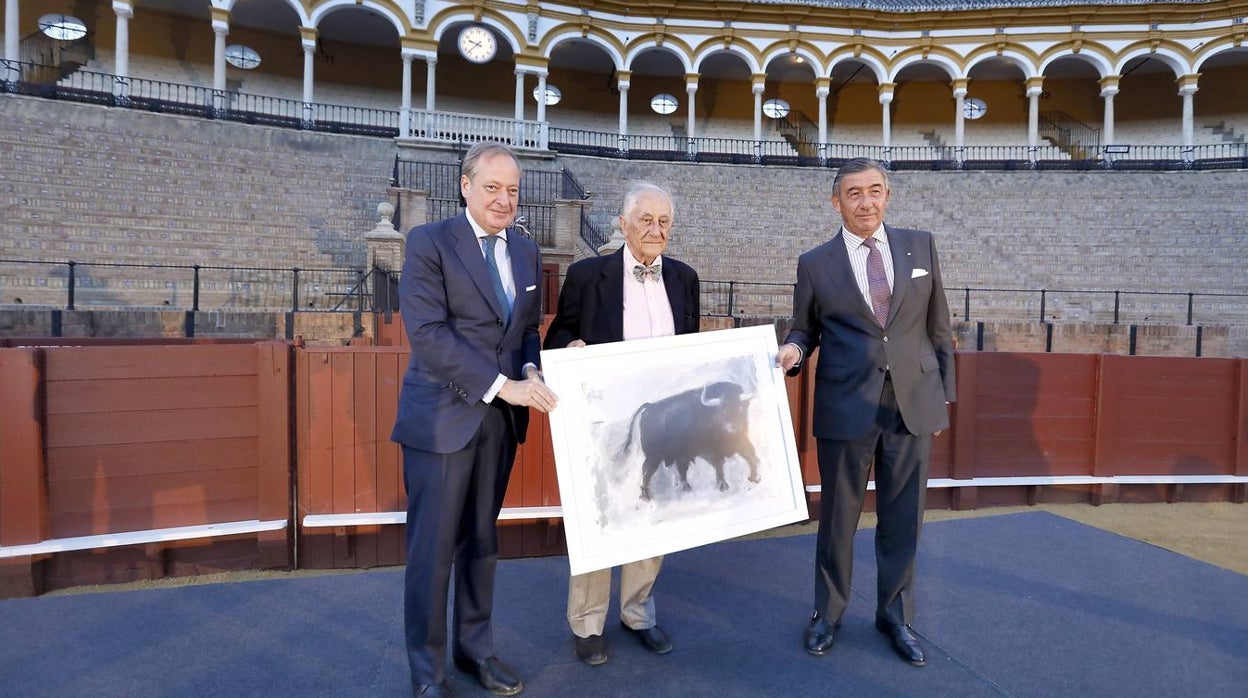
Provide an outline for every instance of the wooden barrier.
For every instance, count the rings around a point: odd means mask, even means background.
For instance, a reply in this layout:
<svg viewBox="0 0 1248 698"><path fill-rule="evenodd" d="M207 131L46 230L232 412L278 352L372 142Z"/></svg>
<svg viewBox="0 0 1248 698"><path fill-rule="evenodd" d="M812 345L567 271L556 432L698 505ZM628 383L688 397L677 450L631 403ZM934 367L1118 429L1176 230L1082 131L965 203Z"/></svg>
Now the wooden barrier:
<svg viewBox="0 0 1248 698"><path fill-rule="evenodd" d="M289 566L296 545L301 568L366 567L403 563L402 528L405 506L400 450L388 439L409 354L405 347L292 348L282 342L247 345L0 348L0 595L31 594L42 588L222 569ZM928 507L978 507L1042 501L1244 500L1248 487L1248 360L1055 354L957 353L959 401L951 407L952 428L936 439L929 482ZM563 537L548 421L534 412L528 440L519 450L500 522L504 556L562 553ZM802 472L812 509L819 496L819 476L811 427L813 382L809 371L786 381Z"/></svg>
<svg viewBox="0 0 1248 698"><path fill-rule="evenodd" d="M74 347L0 350L5 455L0 462L1 491L0 556L11 574L15 567L29 570L1 593L24 593L39 587L159 576L235 567L288 567L290 563L290 348L283 342L205 346Z"/></svg>

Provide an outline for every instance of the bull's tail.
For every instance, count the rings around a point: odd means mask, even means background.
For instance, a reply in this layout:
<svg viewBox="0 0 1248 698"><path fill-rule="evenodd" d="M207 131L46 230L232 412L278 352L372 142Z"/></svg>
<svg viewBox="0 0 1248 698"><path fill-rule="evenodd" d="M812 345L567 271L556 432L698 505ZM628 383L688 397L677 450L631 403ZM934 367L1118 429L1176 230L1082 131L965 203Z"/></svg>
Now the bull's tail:
<svg viewBox="0 0 1248 698"><path fill-rule="evenodd" d="M623 460L633 440L633 430L639 417L651 404L647 402L642 404L634 413L630 420L626 437L620 450L617 455L617 459Z"/></svg>

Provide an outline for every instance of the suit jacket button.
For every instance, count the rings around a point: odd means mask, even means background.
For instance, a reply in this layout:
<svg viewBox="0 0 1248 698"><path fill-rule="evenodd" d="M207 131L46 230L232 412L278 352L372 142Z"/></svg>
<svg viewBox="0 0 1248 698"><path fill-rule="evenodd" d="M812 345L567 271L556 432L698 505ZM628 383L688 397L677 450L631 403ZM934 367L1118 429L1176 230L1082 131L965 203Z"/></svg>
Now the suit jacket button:
<svg viewBox="0 0 1248 698"><path fill-rule="evenodd" d="M503 324L502 320L501 319L499 319L495 321L497 326L502 326Z"/></svg>
<svg viewBox="0 0 1248 698"><path fill-rule="evenodd" d="M884 336L882 341L886 343L889 341L888 337L886 336Z"/></svg>

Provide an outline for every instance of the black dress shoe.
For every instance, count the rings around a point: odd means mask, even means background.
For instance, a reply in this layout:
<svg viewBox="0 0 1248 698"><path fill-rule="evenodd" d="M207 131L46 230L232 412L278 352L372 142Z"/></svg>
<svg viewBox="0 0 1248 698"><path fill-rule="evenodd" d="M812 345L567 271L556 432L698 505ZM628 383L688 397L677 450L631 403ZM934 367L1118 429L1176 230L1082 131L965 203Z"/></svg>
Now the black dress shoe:
<svg viewBox="0 0 1248 698"><path fill-rule="evenodd" d="M506 696L517 695L523 691L524 685L511 669L494 657L478 660L474 660L464 657L455 657L454 662L457 668L476 677L483 687L495 695Z"/></svg>
<svg viewBox="0 0 1248 698"><path fill-rule="evenodd" d="M575 650L578 658L584 663L590 666L598 666L607 662L608 658L604 640L602 635L592 635L584 638L574 635Z"/></svg>
<svg viewBox="0 0 1248 698"><path fill-rule="evenodd" d="M662 655L672 652L674 647L667 635L657 625L649 628L635 629L628 626L621 620L621 626L637 637L640 642L649 650L657 654Z"/></svg>
<svg viewBox="0 0 1248 698"><path fill-rule="evenodd" d="M836 632L839 628L839 623L830 623L822 615L814 614L811 619L805 634L804 645L807 652L816 656L822 656L828 652L834 644Z"/></svg>
<svg viewBox="0 0 1248 698"><path fill-rule="evenodd" d="M889 637L894 650L902 659L915 666L925 666L926 662L924 653L918 640L909 626L905 624L896 624L877 619L876 624L877 629Z"/></svg>
<svg viewBox="0 0 1248 698"><path fill-rule="evenodd" d="M430 685L420 684L413 685L413 696L417 698L452 698L453 695L446 682Z"/></svg>

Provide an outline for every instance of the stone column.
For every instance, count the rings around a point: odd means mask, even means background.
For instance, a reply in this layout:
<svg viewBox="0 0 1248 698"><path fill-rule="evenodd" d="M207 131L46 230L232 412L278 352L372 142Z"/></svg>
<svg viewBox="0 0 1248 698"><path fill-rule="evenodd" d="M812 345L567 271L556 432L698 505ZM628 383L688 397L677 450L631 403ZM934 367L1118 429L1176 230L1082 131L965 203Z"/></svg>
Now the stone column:
<svg viewBox="0 0 1248 698"><path fill-rule="evenodd" d="M395 207L386 200L377 206L378 221L373 229L364 236L368 252L369 268L389 272L398 272L402 268L404 236L396 230L392 222Z"/></svg>
<svg viewBox="0 0 1248 698"><path fill-rule="evenodd" d="M404 49L401 53L402 69L400 114L399 121L399 138L408 138L411 134L411 100L412 78L412 61L415 56Z"/></svg>
<svg viewBox="0 0 1248 698"><path fill-rule="evenodd" d="M967 94L969 80L965 78L959 78L952 81L953 94L955 102L955 160L960 164L965 158L965 98Z"/></svg>
<svg viewBox="0 0 1248 698"><path fill-rule="evenodd" d="M17 64L20 59L20 52L19 13L18 0L6 0L5 13L5 36L4 59L6 63L6 69L2 77L7 82L20 82L21 74L20 68Z"/></svg>
<svg viewBox="0 0 1248 698"><path fill-rule="evenodd" d="M537 101L536 118L538 130L536 148L543 150L549 149L549 127L546 114L547 81L548 75L545 69L536 72L538 97Z"/></svg>
<svg viewBox="0 0 1248 698"><path fill-rule="evenodd" d="M437 61L436 54L425 57L427 68L426 110L431 112L435 110L436 106L435 90L436 80L436 67Z"/></svg>
<svg viewBox="0 0 1248 698"><path fill-rule="evenodd" d="M762 125L762 99L765 88L766 74L754 74L752 77L752 83L751 87L753 95L753 138L756 143L756 155L761 155Z"/></svg>
<svg viewBox="0 0 1248 698"><path fill-rule="evenodd" d="M113 0L112 7L116 17L114 72L115 79L114 92L115 99L124 100L128 97L129 91L129 34L128 29L129 21L133 16L133 8L128 0Z"/></svg>
<svg viewBox="0 0 1248 698"><path fill-rule="evenodd" d="M416 190L400 188L389 188L389 192L392 200L398 202L399 218L395 223L401 233L405 234L414 227L428 223L428 206L429 192L425 190Z"/></svg>
<svg viewBox="0 0 1248 698"><path fill-rule="evenodd" d="M537 74L538 81L537 88L538 97L537 100L537 106L536 117L537 121L542 122L546 121L546 107L547 75L544 71Z"/></svg>
<svg viewBox="0 0 1248 698"><path fill-rule="evenodd" d="M695 99L698 88L700 74L696 73L687 73L685 76L685 85L688 103L687 108L687 136L690 140L696 137L696 101Z"/></svg>
<svg viewBox="0 0 1248 698"><path fill-rule="evenodd" d="M304 54L303 87L302 93L303 107L303 120L308 123L313 122L314 76L314 60L316 45L318 37L318 30L314 28L300 27L302 47Z"/></svg>
<svg viewBox="0 0 1248 698"><path fill-rule="evenodd" d="M557 199L551 202L554 207L554 235L553 246L542 248L543 262L557 262L562 269L575 260L583 211L591 205L588 201Z"/></svg>
<svg viewBox="0 0 1248 698"><path fill-rule="evenodd" d="M525 115L524 111L525 71L521 69L517 68L515 72L514 120L523 120Z"/></svg>
<svg viewBox="0 0 1248 698"><path fill-rule="evenodd" d="M828 159L827 149L828 135L827 100L830 93L831 77L818 77L815 81L815 91L818 104L818 141L819 157L821 161Z"/></svg>
<svg viewBox="0 0 1248 698"><path fill-rule="evenodd" d="M617 84L619 92L619 148L621 152L628 152L628 92L630 85L631 71L617 71Z"/></svg>
<svg viewBox="0 0 1248 698"><path fill-rule="evenodd" d="M696 97L700 75L696 73L686 73L685 78L686 83L687 107L686 152L690 159L696 158L698 150L696 139L697 135L696 118Z"/></svg>
<svg viewBox="0 0 1248 698"><path fill-rule="evenodd" d="M1102 135L1102 147L1114 144L1114 115L1113 102L1114 96L1119 92L1118 83L1120 75L1107 76L1100 81L1101 90L1100 95L1104 101L1104 109Z"/></svg>
<svg viewBox="0 0 1248 698"><path fill-rule="evenodd" d="M225 55L226 41L229 31L230 11L214 7L212 11L212 27L214 34L213 87L213 108L215 114L222 114L229 106L226 90L226 64Z"/></svg>
<svg viewBox="0 0 1248 698"><path fill-rule="evenodd" d="M1036 150L1039 146L1039 100L1042 94L1043 75L1029 78L1025 82L1025 94L1029 101L1028 124L1028 142L1031 153L1030 160L1036 161Z"/></svg>
<svg viewBox="0 0 1248 698"><path fill-rule="evenodd" d="M1182 99L1182 144L1189 149L1194 146L1194 95L1198 89L1199 74L1189 74L1180 77L1177 81L1179 85L1179 95Z"/></svg>
<svg viewBox="0 0 1248 698"><path fill-rule="evenodd" d="M879 102L882 108L882 144L886 151L886 159L891 161L891 154L888 149L891 149L891 104L894 95L895 83L881 83L878 87Z"/></svg>

